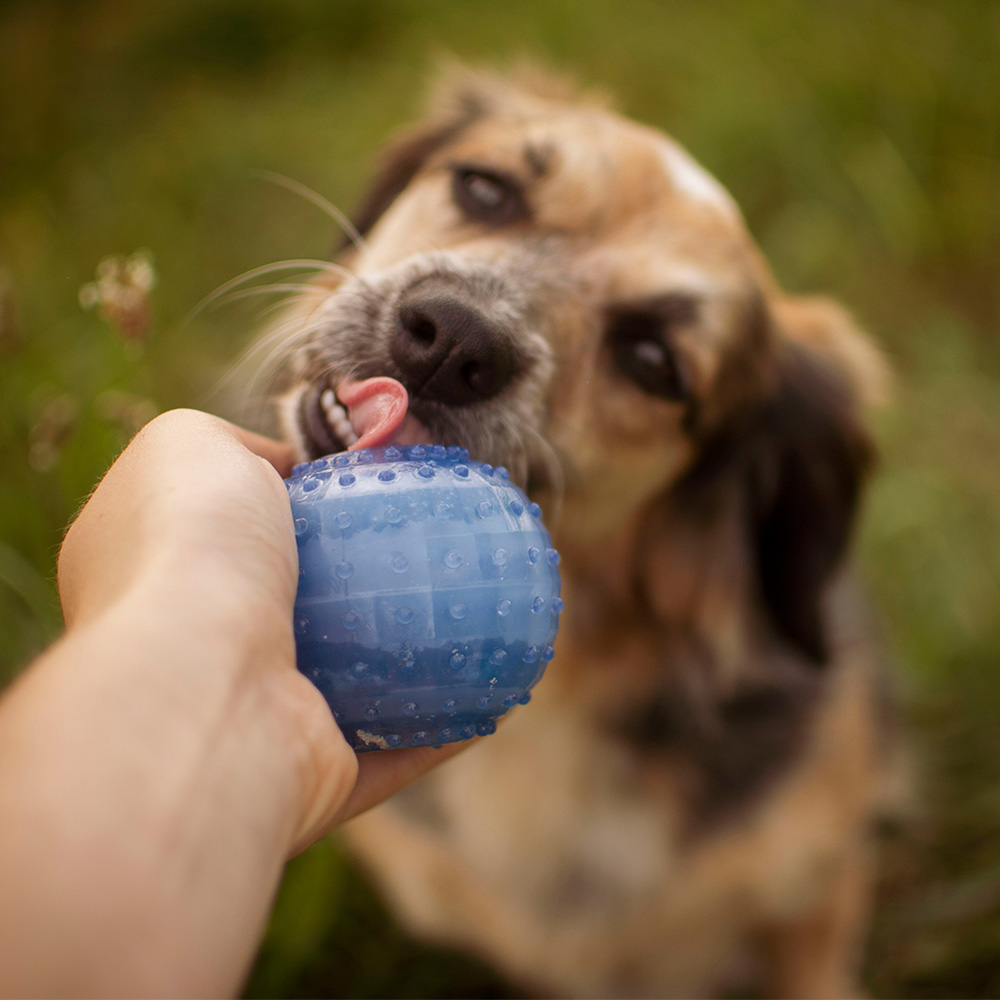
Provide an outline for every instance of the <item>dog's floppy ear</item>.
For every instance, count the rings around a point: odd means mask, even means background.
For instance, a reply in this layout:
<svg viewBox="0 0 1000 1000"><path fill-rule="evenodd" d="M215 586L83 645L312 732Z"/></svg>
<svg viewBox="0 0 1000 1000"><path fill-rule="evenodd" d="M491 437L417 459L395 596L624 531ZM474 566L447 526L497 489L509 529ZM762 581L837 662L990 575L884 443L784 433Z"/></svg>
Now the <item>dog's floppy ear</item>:
<svg viewBox="0 0 1000 1000"><path fill-rule="evenodd" d="M757 606L771 632L816 665L824 664L829 652L823 625L823 595L845 553L874 449L863 424L865 404L877 398L885 382L885 367L880 355L840 308L824 300L790 299L771 304L766 313L768 388L704 438L692 467L671 492L671 510L682 516L673 529L686 525L687 538L701 538L702 560L687 560L699 568L694 593L717 606L719 592L745 608L740 617ZM729 555L719 556L720 545Z"/></svg>
<svg viewBox="0 0 1000 1000"><path fill-rule="evenodd" d="M858 398L850 384L820 353L789 340L779 345L777 388L761 410L755 432L757 441L746 467L745 513L751 559L756 561L756 581L764 608L778 634L818 665L829 657L823 624L822 597L845 553L859 503L862 487L873 457L872 444L861 423Z"/></svg>

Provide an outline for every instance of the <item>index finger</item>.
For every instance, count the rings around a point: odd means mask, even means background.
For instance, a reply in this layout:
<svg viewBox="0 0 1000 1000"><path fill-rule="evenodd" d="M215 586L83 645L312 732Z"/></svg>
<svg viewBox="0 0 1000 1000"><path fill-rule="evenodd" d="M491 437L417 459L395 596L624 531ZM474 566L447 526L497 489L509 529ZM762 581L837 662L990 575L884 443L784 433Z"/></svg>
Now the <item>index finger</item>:
<svg viewBox="0 0 1000 1000"><path fill-rule="evenodd" d="M290 445L270 438L245 429L235 424L228 423L233 434L240 443L250 451L269 462L283 478L288 478L291 474L295 459L294 448Z"/></svg>

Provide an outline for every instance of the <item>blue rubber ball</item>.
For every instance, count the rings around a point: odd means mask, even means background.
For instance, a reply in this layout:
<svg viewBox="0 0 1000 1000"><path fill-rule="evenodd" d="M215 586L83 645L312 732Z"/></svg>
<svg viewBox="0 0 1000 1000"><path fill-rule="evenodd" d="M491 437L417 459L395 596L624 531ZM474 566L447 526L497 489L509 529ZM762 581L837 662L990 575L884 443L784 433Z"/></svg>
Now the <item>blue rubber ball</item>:
<svg viewBox="0 0 1000 1000"><path fill-rule="evenodd" d="M552 657L561 608L558 559L538 508L510 480L505 469L471 461L465 448L418 445L357 450L297 466L287 481L299 550L300 576L294 615L298 667L323 692L346 739L358 752L453 742L494 732L498 718L517 704L525 704Z"/></svg>

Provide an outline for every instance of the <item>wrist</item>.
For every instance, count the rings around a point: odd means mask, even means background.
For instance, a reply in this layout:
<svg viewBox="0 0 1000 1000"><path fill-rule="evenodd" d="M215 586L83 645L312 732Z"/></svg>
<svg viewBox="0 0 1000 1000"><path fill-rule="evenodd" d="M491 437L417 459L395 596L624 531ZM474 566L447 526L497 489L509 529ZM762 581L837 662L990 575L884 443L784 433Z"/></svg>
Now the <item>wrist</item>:
<svg viewBox="0 0 1000 1000"><path fill-rule="evenodd" d="M4 876L5 891L24 920L10 928L0 919L5 940L17 942L21 927L46 923L62 944L57 955L26 956L9 971L16 985L22 964L29 983L35 974L78 984L67 992L140 993L154 987L176 994L213 995L235 989L283 865L299 835L306 786L282 678L299 677L290 658L270 642L238 637L244 618L177 596L152 577L136 583L121 600L71 631L22 677L1 704L0 763L17 764L0 768L1 855L19 869L45 873L39 884ZM222 979L203 980L199 961L207 935ZM109 964L108 942L116 942L120 954Z"/></svg>

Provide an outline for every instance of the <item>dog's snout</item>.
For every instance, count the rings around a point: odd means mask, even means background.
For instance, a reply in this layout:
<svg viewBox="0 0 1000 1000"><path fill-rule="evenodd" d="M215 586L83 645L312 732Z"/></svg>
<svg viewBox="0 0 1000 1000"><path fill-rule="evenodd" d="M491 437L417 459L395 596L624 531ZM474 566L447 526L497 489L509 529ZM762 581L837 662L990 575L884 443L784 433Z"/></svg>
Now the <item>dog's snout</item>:
<svg viewBox="0 0 1000 1000"><path fill-rule="evenodd" d="M518 356L510 335L502 326L492 321L476 308L454 295L436 294L404 298L397 309L397 327L391 350L392 356L410 393L424 399L454 405L467 405L488 400L496 396L513 380L519 368Z"/></svg>

